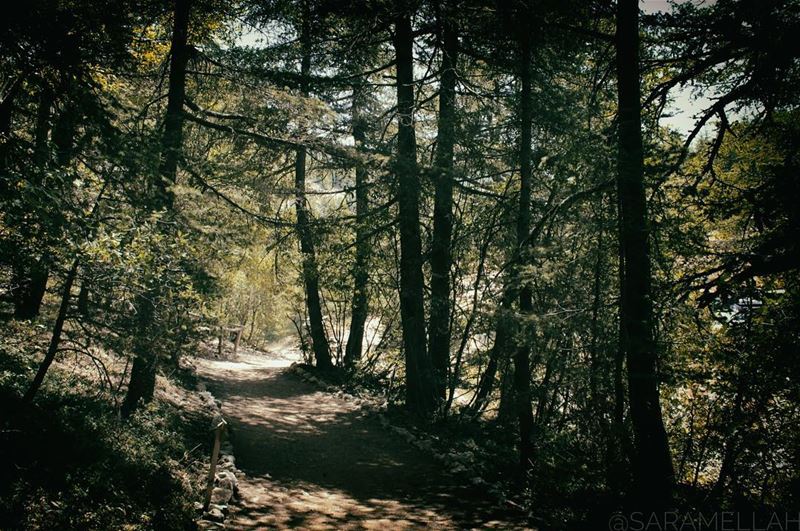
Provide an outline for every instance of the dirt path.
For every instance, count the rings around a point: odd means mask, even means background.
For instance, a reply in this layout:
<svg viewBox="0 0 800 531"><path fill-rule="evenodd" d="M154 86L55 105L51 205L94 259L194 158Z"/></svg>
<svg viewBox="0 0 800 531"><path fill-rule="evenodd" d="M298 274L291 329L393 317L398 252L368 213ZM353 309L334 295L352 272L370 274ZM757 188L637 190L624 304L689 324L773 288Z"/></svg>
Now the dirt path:
<svg viewBox="0 0 800 531"><path fill-rule="evenodd" d="M499 519L480 492L460 486L430 457L384 430L375 419L361 412L356 405L317 389L283 370L294 360L289 350L274 350L266 353L246 352L233 361L197 359L197 370L215 396L223 402L223 411L231 423L232 439L237 465L246 475L240 479L241 502L226 523L228 529L381 529L388 531L399 529L463 529L478 528L519 529L523 527Z"/></svg>

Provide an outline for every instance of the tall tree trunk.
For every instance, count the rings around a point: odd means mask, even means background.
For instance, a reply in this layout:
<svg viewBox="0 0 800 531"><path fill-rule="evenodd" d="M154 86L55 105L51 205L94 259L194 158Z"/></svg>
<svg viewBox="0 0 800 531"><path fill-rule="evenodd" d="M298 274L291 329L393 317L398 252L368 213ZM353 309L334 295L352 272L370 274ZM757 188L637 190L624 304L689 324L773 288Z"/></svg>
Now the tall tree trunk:
<svg viewBox="0 0 800 531"><path fill-rule="evenodd" d="M321 299L319 291L319 277L313 235L311 231L309 210L306 195L306 148L302 145L296 149L295 168L295 204L297 221L296 226L303 259L302 270L313 350L317 368L328 370L333 368L330 349L323 322ZM308 79L311 65L310 51L310 23L307 2L304 2L301 42L303 53L301 61L301 91L305 97L309 95Z"/></svg>
<svg viewBox="0 0 800 531"><path fill-rule="evenodd" d="M437 395L434 387L431 363L427 352L424 304L424 280L422 268L421 241L419 214L419 180L416 156L416 144L414 120L413 36L409 13L399 13L395 21L394 44L396 55L397 112L398 116L397 151L394 168L397 179L400 243L400 305L406 376L406 404L409 409L421 414L430 414L436 409Z"/></svg>
<svg viewBox="0 0 800 531"><path fill-rule="evenodd" d="M48 168L66 168L71 163L77 124L78 111L70 98L69 84L72 78L67 73L64 89L61 93L65 95L64 107L51 128L51 111L55 98L51 89L43 89L35 129L35 149L34 158L35 184L55 194L67 193L68 183L46 178ZM58 214L49 218L42 217L39 228L39 236L40 244L44 249L37 261L20 260L14 272L16 289L15 293L15 317L19 319L32 319L38 316L49 278L52 256L50 248L54 240L60 240L62 223ZM55 157L51 157L48 135L51 137Z"/></svg>
<svg viewBox="0 0 800 531"><path fill-rule="evenodd" d="M189 0L175 0L174 9L173 31L170 52L170 63L168 100L161 146L161 155L158 178L154 190L155 208L166 208L169 212L173 206L173 195L169 189L169 185L176 182L178 165L181 155L183 132L183 106L185 99L185 77L189 57L188 38L188 29L191 5ZM141 404L151 401L154 392L158 360L147 340L155 314L152 301L157 295L152 288L149 292L137 298L136 307L138 318L138 332L144 340L134 345L134 361L127 392L122 409L123 415L127 417Z"/></svg>
<svg viewBox="0 0 800 531"><path fill-rule="evenodd" d="M520 79L521 83L520 102L520 144L519 149L520 181L519 206L517 224L517 243L520 253L520 265L528 264L530 254L528 242L528 235L530 231L531 185L532 172L531 151L532 132L531 49L530 33L524 24L520 38ZM532 462L534 450L533 441L533 414L531 401L530 346L524 337L530 334L527 330L522 334L514 355L514 387L516 411L519 426L520 462L526 470ZM523 316L533 314L532 290L529 282L521 282L519 289L519 310ZM521 267L517 266L518 280Z"/></svg>
<svg viewBox="0 0 800 531"><path fill-rule="evenodd" d="M429 349L433 367L437 395L441 400L445 399L450 362L450 271L452 263L451 248L453 217L452 209L453 197L453 177L455 133L456 73L458 58L458 30L453 11L453 6L447 1L441 7L440 22L442 34L442 69L440 79L438 129L433 176L435 188L433 227L430 264L431 268L431 283Z"/></svg>
<svg viewBox="0 0 800 531"><path fill-rule="evenodd" d="M160 178L156 184L157 207L171 209L174 199L173 195L169 190L169 186L176 182L178 166L182 151L184 114L183 109L186 91L186 72L190 54L188 43L188 34L191 5L191 0L174 0L174 17L170 53L169 85L166 111L162 138L159 170Z"/></svg>
<svg viewBox="0 0 800 531"><path fill-rule="evenodd" d="M630 411L634 434L635 455L633 464L635 503L641 508L648 510L662 510L670 506L674 478L670 453L660 405L657 371L657 355L653 332L649 246L642 145L639 58L638 0L619 0L617 6L617 31L616 36L618 99L618 191L620 211L620 239L624 260L622 264L621 306L622 342L627 360Z"/></svg>
<svg viewBox="0 0 800 531"><path fill-rule="evenodd" d="M47 260L24 256L20 256L15 262L12 273L12 287L11 292L14 305L14 318L21 320L35 319L39 314L49 275L49 269ZM34 129L34 161L31 180L34 186L44 186L44 177L48 159L48 139L51 128L51 112L54 101L53 91L48 87L43 87L40 97ZM31 233L30 237L38 238Z"/></svg>
<svg viewBox="0 0 800 531"><path fill-rule="evenodd" d="M351 368L361 359L366 322L368 314L368 297L367 292L369 277L368 272L369 250L369 243L368 239L369 229L367 221L368 202L367 171L363 165L358 164L355 169L356 230L355 239L355 263L353 269L354 290L351 311L350 329L345 352L344 362L346 367ZM366 140L366 129L367 125L364 110L365 87L362 82L353 87L352 120L352 132L356 148L362 148Z"/></svg>

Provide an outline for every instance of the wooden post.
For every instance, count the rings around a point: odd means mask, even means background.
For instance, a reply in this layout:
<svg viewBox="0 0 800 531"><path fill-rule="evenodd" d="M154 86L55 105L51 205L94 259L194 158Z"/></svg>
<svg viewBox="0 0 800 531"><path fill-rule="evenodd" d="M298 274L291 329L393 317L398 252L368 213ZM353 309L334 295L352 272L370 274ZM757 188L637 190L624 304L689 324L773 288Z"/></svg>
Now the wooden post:
<svg viewBox="0 0 800 531"><path fill-rule="evenodd" d="M210 465L210 469L207 484L203 509L205 511L209 509L215 478L216 470L221 442L222 433L227 423L221 415L216 415L212 421L212 429L215 433Z"/></svg>
<svg viewBox="0 0 800 531"><path fill-rule="evenodd" d="M236 356L238 349L240 341L244 327L244 325L240 325L236 330L236 334L234 344L233 354Z"/></svg>
<svg viewBox="0 0 800 531"><path fill-rule="evenodd" d="M221 358L223 354L223 348L224 328L221 328L219 333L218 342L218 357Z"/></svg>

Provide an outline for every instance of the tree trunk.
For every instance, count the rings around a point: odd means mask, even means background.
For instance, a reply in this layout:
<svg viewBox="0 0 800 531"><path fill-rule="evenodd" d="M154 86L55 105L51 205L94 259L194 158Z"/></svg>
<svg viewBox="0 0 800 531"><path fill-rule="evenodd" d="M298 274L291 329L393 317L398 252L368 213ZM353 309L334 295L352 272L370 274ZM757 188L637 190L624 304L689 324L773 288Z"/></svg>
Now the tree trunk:
<svg viewBox="0 0 800 531"><path fill-rule="evenodd" d="M66 168L71 164L77 124L78 111L69 98L70 92L68 83L71 78L68 75L63 92L66 96L63 108L51 129L51 108L54 103L54 93L48 89L43 91L37 118L35 138L34 171L39 173L34 178L35 184L57 194L68 193L69 181L65 183L46 179L48 168ZM15 319L33 319L39 315L43 298L46 292L52 258L50 247L54 242L61 239L62 221L58 214L49 218L42 217L39 236L40 244L44 249L38 261L19 260L20 266L15 268L16 289L15 293ZM55 158L51 157L47 136L51 137Z"/></svg>
<svg viewBox="0 0 800 531"><path fill-rule="evenodd" d="M397 151L394 163L394 169L397 180L400 244L400 305L406 377L406 405L412 411L425 415L434 412L437 402L437 394L434 387L431 363L427 352L424 304L424 280L422 268L421 239L419 217L419 195L420 184L416 156L416 142L414 125L413 33L408 13L400 13L395 19L394 45L396 56L397 111L398 115Z"/></svg>
<svg viewBox="0 0 800 531"><path fill-rule="evenodd" d="M19 256L13 265L11 294L14 305L14 318L20 320L28 320L38 317L49 276L49 270L47 256L41 257L37 260L28 256ZM41 92L34 129L34 161L31 181L34 186L43 186L48 157L48 139L51 128L51 111L54 100L53 91L48 87L44 87ZM41 235L29 235L32 239L41 238Z"/></svg>
<svg viewBox="0 0 800 531"><path fill-rule="evenodd" d="M520 104L520 146L519 150L520 180L519 205L517 224L517 244L520 254L520 266L529 263L529 254L528 235L530 231L531 183L532 172L531 153L532 134L531 129L532 116L531 85L531 45L529 31L523 28L520 40L520 79L521 83ZM520 463L524 469L529 468L534 455L533 438L533 414L531 401L530 370L530 347L525 337L531 333L525 329L514 355L514 389L516 410L519 427ZM527 282L521 282L519 290L519 310L523 316L532 314L533 310L531 285ZM517 266L517 280L520 281L520 267Z"/></svg>
<svg viewBox="0 0 800 531"><path fill-rule="evenodd" d="M369 229L367 219L368 206L367 169L359 163L355 169L356 228L355 255L355 263L353 269L354 290L351 311L350 329L344 357L345 366L352 369L361 358L366 322L368 314L368 297L367 292L369 277L368 273L369 251L369 243L368 239ZM353 87L352 122L352 131L356 148L361 148L366 140L366 118L364 114L364 106L365 88L362 82Z"/></svg>
<svg viewBox="0 0 800 531"><path fill-rule="evenodd" d="M76 257L65 279L60 306L53 329L49 346L44 358L39 367L33 381L27 390L23 398L26 401L31 401L39 389L50 366L54 360L58 350L71 299L71 290L77 273L79 261Z"/></svg>
<svg viewBox="0 0 800 531"><path fill-rule="evenodd" d="M45 263L40 260L33 259L24 265L22 261L15 264L12 283L13 287L12 291L14 306L14 318L20 320L34 319L39 315L49 276L49 269Z"/></svg>
<svg viewBox="0 0 800 531"><path fill-rule="evenodd" d="M183 136L183 124L184 120L183 107L185 101L186 83L186 73L190 52L188 44L188 30L191 7L191 0L174 0L174 11L173 30L170 51L170 63L168 97L164 126L164 130L161 142L161 152L159 170L160 178L156 183L155 192L159 207L170 209L173 205L174 198L168 187L176 182L178 165L181 157Z"/></svg>
<svg viewBox="0 0 800 531"><path fill-rule="evenodd" d="M62 295L60 304L47 352L37 371L33 381L24 395L23 400L30 402L38 391L58 351L71 300L71 293L80 263L80 258L76 257L73 261L72 265L66 276L62 290ZM102 198L108 183L106 182L97 197L88 218L94 223ZM89 239L94 236L95 227L93 225Z"/></svg>
<svg viewBox="0 0 800 531"><path fill-rule="evenodd" d="M77 303L77 309L80 315L87 317L90 311L90 290L91 292L90 282L88 278L86 269L84 268L82 273L81 286L79 292Z"/></svg>
<svg viewBox="0 0 800 531"><path fill-rule="evenodd" d="M124 418L129 417L139 406L152 400L154 394L158 359L151 349L149 342L145 340L147 336L147 329L154 317L154 309L149 296L140 296L136 306L140 313L137 318L139 325L136 331L134 359L127 392L121 408L121 413Z"/></svg>
<svg viewBox="0 0 800 531"><path fill-rule="evenodd" d="M630 413L633 426L635 452L633 465L635 502L641 509L654 511L666 509L671 505L671 495L674 478L670 452L660 406L657 372L657 355L653 332L647 214L644 179L640 94L638 0L618 0L616 33L618 97L618 190L620 213L620 241L624 258L621 291L621 340L627 360Z"/></svg>
<svg viewBox="0 0 800 531"><path fill-rule="evenodd" d="M319 278L313 236L311 232L309 210L305 192L306 184L306 148L302 146L296 149L295 167L295 204L297 221L296 226L303 259L302 270L313 350L317 367L324 370L333 369L330 350L323 321L321 300L319 290ZM308 78L310 71L310 24L307 3L304 3L304 14L302 26L301 44L303 48L303 55L301 61L301 91L305 97L309 95Z"/></svg>
<svg viewBox="0 0 800 531"><path fill-rule="evenodd" d="M444 401L450 366L450 271L452 263L451 248L453 217L452 209L453 197L453 163L455 136L456 71L458 58L458 31L451 5L446 1L441 7L442 59L440 82L438 128L433 176L435 188L433 227L430 264L431 268L431 284L429 350L432 362L437 396Z"/></svg>
<svg viewBox="0 0 800 531"><path fill-rule="evenodd" d="M473 409L476 413L482 411L487 404L493 388L501 359L507 356L511 330L509 318L515 296L514 290L508 284L508 278L503 288L503 293L500 306L497 311L494 342L486 368L478 384Z"/></svg>
<svg viewBox="0 0 800 531"><path fill-rule="evenodd" d="M183 120L183 105L185 98L185 77L189 55L188 40L188 29L190 14L190 0L175 0L174 11L173 31L170 52L170 63L168 101L161 147L161 157L158 176L155 186L154 196L156 208L165 208L170 211L173 205L173 197L168 185L176 182L178 163L181 155ZM133 366L127 392L122 409L123 415L127 417L142 403L149 402L152 398L155 386L158 359L147 342L135 348ZM154 311L151 300L157 297L157 293L149 293L138 298L136 306L139 324L139 332L143 338L149 337Z"/></svg>

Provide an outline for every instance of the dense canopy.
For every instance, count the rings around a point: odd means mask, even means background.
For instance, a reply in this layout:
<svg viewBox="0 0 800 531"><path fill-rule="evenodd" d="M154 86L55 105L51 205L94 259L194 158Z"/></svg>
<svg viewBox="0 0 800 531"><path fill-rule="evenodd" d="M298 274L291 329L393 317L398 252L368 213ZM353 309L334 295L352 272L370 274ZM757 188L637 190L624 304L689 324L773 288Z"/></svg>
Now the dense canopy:
<svg viewBox="0 0 800 531"><path fill-rule="evenodd" d="M41 460L24 438L39 433L103 433L137 466L191 450L180 434L158 436L158 387L184 373L187 359L226 336L257 350L289 337L312 373L334 386L386 398L391 411L450 445L469 441L475 473L493 480L527 523L551 529L598 528L614 513L731 510L768 519L800 505L800 274L800 91L800 3L796 0L643 1L323 0L32 0L7 12L0 24L0 396L0 448L31 448L19 462L1 466L0 527L63 528L179 528L192 510L135 496L144 487L176 493L186 486L154 476L138 486L113 458L100 468L67 450L59 467ZM67 514L57 501L75 483L67 504L90 504L100 477L118 478L92 516ZM86 375L80 390L64 381L66 359ZM61 426L31 420L51 410ZM134 509L113 512L124 496ZM173 478L177 464L157 469ZM33 518L36 503L51 508Z"/></svg>

